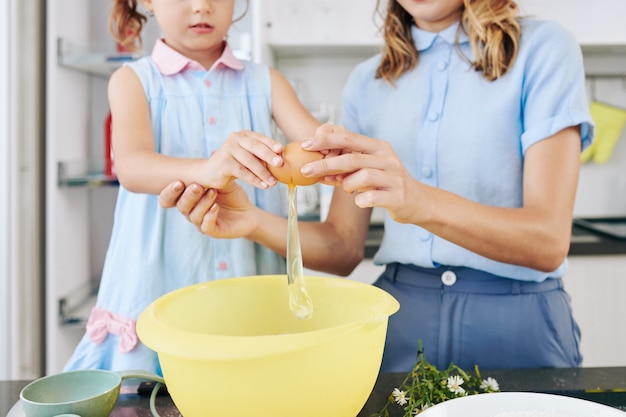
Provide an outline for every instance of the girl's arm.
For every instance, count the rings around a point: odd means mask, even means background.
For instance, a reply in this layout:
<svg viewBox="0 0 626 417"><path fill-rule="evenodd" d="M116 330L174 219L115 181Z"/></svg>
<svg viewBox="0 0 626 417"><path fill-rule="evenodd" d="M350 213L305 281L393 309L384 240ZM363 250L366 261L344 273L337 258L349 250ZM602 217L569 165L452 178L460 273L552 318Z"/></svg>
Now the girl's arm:
<svg viewBox="0 0 626 417"><path fill-rule="evenodd" d="M289 141L301 141L309 138L313 136L320 125L319 121L313 117L300 101L294 89L285 77L278 71L270 68L270 72L272 89L272 115L275 122L285 135Z"/></svg>
<svg viewBox="0 0 626 417"><path fill-rule="evenodd" d="M262 161L275 165L281 164L281 160L275 155L282 148L280 144L265 136L254 132L246 131L232 133L221 148L209 158L180 158L167 156L156 152L153 135L150 111L145 92L138 77L130 67L123 67L115 72L110 79L108 91L112 120L112 138L117 176L121 184L130 191L142 193L158 194L169 184L176 180L182 180L185 184L197 183L206 188L220 188L233 178L240 178L260 188L265 188L276 183Z"/></svg>
<svg viewBox="0 0 626 417"><path fill-rule="evenodd" d="M333 199L325 222L299 222L299 231L304 265L308 268L339 275L349 275L363 258L366 237L372 210L356 207L351 196L340 189L335 189ZM302 141L313 136L320 124L300 102L294 90L286 79L278 71L271 69L272 85L272 107L274 120L289 140ZM287 234L287 223L286 219L257 210L256 215L256 227L246 237L271 249L284 256L286 252Z"/></svg>

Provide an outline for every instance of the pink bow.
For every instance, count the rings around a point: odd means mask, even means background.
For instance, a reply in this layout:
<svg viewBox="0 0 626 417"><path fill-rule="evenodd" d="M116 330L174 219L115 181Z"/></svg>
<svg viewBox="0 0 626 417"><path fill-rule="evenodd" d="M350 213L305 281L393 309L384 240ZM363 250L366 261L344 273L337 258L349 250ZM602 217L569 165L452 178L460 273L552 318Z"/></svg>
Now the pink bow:
<svg viewBox="0 0 626 417"><path fill-rule="evenodd" d="M126 353L132 350L138 344L138 339L135 328L136 320L125 318L105 310L98 307L93 307L86 326L86 331L91 341L97 345L103 342L109 334L120 335L120 351Z"/></svg>

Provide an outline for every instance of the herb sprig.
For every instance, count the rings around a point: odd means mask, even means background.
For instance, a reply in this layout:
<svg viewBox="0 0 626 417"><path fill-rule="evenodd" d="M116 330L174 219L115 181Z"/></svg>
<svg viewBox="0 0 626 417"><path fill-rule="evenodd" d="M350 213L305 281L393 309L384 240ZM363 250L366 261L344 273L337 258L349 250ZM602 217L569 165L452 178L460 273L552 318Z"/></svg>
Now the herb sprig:
<svg viewBox="0 0 626 417"><path fill-rule="evenodd" d="M478 366L474 366L474 375L467 373L452 362L446 370L440 370L425 359L423 347L420 339L419 344L418 360L413 370L409 372L399 387L394 388L388 397L388 401L382 409L371 417L390 417L390 408L395 405L403 408L404 412L403 417L410 417L415 416L434 405L450 399L470 395L500 391L498 381L490 377L483 380L480 373Z"/></svg>

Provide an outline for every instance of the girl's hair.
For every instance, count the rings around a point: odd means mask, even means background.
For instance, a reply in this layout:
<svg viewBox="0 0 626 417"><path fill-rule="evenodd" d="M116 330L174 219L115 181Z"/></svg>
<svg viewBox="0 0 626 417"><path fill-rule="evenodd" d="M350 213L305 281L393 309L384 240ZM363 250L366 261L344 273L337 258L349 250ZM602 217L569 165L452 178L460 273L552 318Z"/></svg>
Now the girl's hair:
<svg viewBox="0 0 626 417"><path fill-rule="evenodd" d="M109 30L116 42L132 51L140 51L142 47L142 42L141 31L144 25L147 21L147 16L141 13L137 10L138 0L112 0L113 4L111 13L109 17ZM250 0L246 0L246 4L244 10L241 15L234 19L233 23L242 19L248 11Z"/></svg>
<svg viewBox="0 0 626 417"><path fill-rule="evenodd" d="M504 75L510 68L517 55L521 33L521 28L518 20L519 12L518 6L514 0L463 0L458 37L462 31L466 32L476 60L472 62L461 53L462 57L472 65L476 71L481 71L487 80L492 81ZM376 73L376 78L381 78L392 84L404 73L417 65L418 61L418 52L415 46L411 28L414 23L412 16L401 7L396 0L388 0L387 8L383 27L384 43L381 62ZM377 0L377 12L382 15L381 0Z"/></svg>
<svg viewBox="0 0 626 417"><path fill-rule="evenodd" d="M144 25L147 21L147 16L141 13L137 10L138 0L113 0L113 4L109 20L109 30L114 39L121 45L133 51L140 51L142 47L141 31Z"/></svg>

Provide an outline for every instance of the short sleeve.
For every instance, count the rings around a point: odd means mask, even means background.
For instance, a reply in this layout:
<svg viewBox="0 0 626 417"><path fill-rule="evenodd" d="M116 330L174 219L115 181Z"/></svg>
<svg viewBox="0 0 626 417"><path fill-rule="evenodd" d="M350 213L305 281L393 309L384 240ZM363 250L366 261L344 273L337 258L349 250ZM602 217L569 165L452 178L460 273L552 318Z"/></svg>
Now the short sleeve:
<svg viewBox="0 0 626 417"><path fill-rule="evenodd" d="M342 102L342 108L340 124L348 130L352 132L363 133L363 128L359 122L360 112L360 107L368 104L363 102L363 90L364 86L369 86L374 78L374 72L380 57L375 56L357 65L350 74L343 89Z"/></svg>
<svg viewBox="0 0 626 417"><path fill-rule="evenodd" d="M534 21L535 25L529 25L523 33L530 38L523 41L524 48L520 50L519 60L525 62L522 101L523 112L522 117L523 130L522 139L522 150L524 154L530 146L539 141L553 135L570 126L580 126L581 136L581 151L589 146L593 138L595 128L590 113L585 88L585 75L581 49L573 35L555 22L544 22Z"/></svg>

